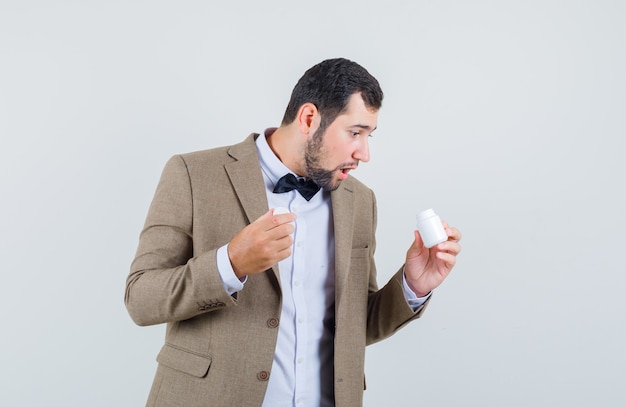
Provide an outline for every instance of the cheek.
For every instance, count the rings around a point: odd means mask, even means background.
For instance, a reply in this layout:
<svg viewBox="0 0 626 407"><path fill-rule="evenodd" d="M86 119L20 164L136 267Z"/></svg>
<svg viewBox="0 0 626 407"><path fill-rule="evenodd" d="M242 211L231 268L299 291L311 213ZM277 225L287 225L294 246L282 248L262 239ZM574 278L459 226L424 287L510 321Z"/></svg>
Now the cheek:
<svg viewBox="0 0 626 407"><path fill-rule="evenodd" d="M347 153L345 148L336 147L326 151L324 157L327 163L333 166L337 165L346 161Z"/></svg>
<svg viewBox="0 0 626 407"><path fill-rule="evenodd" d="M355 149L354 149L352 144L348 144L337 148L336 153L337 151L337 159L341 161L341 162L345 162L352 161L352 157L354 153Z"/></svg>

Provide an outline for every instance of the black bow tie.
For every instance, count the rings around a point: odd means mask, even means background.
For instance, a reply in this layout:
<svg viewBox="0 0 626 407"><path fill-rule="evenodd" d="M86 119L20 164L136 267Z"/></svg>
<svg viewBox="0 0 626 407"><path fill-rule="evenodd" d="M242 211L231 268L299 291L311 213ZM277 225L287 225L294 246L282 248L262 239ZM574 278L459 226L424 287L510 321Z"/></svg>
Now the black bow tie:
<svg viewBox="0 0 626 407"><path fill-rule="evenodd" d="M297 189L300 194L308 201L319 191L320 187L313 181L309 179L299 178L290 173L289 173L284 176L280 178L275 187L273 191L275 193L282 193Z"/></svg>

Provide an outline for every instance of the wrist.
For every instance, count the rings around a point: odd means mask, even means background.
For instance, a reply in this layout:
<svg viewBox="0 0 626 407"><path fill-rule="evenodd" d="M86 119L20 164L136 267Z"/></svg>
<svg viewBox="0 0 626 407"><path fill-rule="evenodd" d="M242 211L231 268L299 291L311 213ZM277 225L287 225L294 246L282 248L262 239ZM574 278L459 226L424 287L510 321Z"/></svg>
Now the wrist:
<svg viewBox="0 0 626 407"><path fill-rule="evenodd" d="M405 279L410 290L414 293L417 298L422 298L428 296L431 292L433 290L428 289L426 290L422 288L419 284L416 284L410 280L405 275Z"/></svg>

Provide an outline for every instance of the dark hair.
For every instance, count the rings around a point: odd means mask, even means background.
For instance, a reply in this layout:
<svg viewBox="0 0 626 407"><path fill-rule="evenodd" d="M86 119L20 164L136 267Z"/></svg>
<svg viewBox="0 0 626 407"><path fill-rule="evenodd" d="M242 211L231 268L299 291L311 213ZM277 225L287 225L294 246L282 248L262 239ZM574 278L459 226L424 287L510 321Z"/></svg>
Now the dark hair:
<svg viewBox="0 0 626 407"><path fill-rule="evenodd" d="M313 103L317 108L321 117L320 129L324 129L338 117L346 108L350 97L355 93L360 93L366 106L378 110L382 106L383 93L377 80L364 68L355 62L342 58L336 58L323 61L307 70L294 87L282 121L283 125L291 123L296 119L297 112L302 105L308 102Z"/></svg>

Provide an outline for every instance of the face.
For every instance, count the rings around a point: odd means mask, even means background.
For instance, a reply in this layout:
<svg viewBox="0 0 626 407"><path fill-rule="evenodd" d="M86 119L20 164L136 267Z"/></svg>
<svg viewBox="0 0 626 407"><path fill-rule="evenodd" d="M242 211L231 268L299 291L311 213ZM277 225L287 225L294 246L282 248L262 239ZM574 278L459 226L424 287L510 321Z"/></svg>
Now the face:
<svg viewBox="0 0 626 407"><path fill-rule="evenodd" d="M345 112L337 117L326 129L322 134L319 128L314 132L308 141L305 150L305 169L307 176L325 190L330 191L337 189L342 181L348 177L349 171L356 169L360 161L366 162L370 160L368 139L377 126L378 111L368 108L363 101L361 95L357 93L351 96Z"/></svg>

